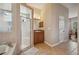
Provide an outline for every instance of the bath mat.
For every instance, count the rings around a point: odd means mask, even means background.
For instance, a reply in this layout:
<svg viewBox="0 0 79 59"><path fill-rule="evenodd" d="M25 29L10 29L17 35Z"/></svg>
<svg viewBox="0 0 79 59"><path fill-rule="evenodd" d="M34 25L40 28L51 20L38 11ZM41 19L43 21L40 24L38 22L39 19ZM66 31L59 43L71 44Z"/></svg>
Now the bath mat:
<svg viewBox="0 0 79 59"><path fill-rule="evenodd" d="M34 47L33 47L29 49L28 50L21 53L21 55L36 55L38 53L38 49Z"/></svg>

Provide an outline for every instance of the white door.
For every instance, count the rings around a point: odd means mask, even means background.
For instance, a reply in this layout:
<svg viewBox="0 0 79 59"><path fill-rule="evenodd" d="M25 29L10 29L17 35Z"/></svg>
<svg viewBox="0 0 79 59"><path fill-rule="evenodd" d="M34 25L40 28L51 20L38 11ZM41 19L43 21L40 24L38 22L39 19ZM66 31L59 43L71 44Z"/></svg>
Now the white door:
<svg viewBox="0 0 79 59"><path fill-rule="evenodd" d="M65 40L65 20L63 16L59 16L59 41L62 42Z"/></svg>

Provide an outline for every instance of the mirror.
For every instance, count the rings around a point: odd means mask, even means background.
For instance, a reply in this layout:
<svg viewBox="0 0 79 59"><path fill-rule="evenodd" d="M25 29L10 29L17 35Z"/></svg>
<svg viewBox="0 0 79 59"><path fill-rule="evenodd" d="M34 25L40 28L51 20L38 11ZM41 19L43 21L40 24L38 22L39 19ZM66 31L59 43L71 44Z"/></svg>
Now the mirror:
<svg viewBox="0 0 79 59"><path fill-rule="evenodd" d="M0 32L11 32L12 30L12 11L11 4L9 3L1 3L0 6Z"/></svg>
<svg viewBox="0 0 79 59"><path fill-rule="evenodd" d="M40 19L34 19L33 22L33 30L39 30L39 25Z"/></svg>

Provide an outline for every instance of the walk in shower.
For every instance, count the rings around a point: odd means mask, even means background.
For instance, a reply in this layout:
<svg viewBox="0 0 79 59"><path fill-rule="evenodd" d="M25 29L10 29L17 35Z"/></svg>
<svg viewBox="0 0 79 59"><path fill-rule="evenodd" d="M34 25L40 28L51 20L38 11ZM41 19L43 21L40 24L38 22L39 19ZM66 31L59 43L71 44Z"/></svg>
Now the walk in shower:
<svg viewBox="0 0 79 59"><path fill-rule="evenodd" d="M31 44L31 28L32 30L31 26L32 14L32 10L24 5L20 5L20 11L21 23L21 35L22 33L21 40L21 49L23 49L29 47Z"/></svg>

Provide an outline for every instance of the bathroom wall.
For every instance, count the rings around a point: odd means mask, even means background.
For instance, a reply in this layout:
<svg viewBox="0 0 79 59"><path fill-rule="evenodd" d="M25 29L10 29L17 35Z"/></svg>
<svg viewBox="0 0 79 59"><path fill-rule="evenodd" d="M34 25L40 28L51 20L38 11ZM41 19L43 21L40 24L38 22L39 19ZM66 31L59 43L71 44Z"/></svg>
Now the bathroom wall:
<svg viewBox="0 0 79 59"><path fill-rule="evenodd" d="M59 25L59 16L64 16L65 18L65 24L66 22L65 29L66 29L65 32L65 37L66 39L65 40L69 39L68 38L68 29L69 31L68 26L68 22L67 24L68 20L68 9L63 6L59 4L47 4L45 8L43 9L44 11L43 15L45 16L43 16L45 23L44 25L45 27L44 31L45 29L45 42L50 45L53 46L55 44L59 43L59 29L58 31L59 27L58 23Z"/></svg>
<svg viewBox="0 0 79 59"><path fill-rule="evenodd" d="M78 5L78 12L77 10L78 14L78 21L77 19L78 23L78 27L77 25L78 29L77 28L78 35L78 47L77 52L78 50L77 54L79 55L79 3Z"/></svg>

